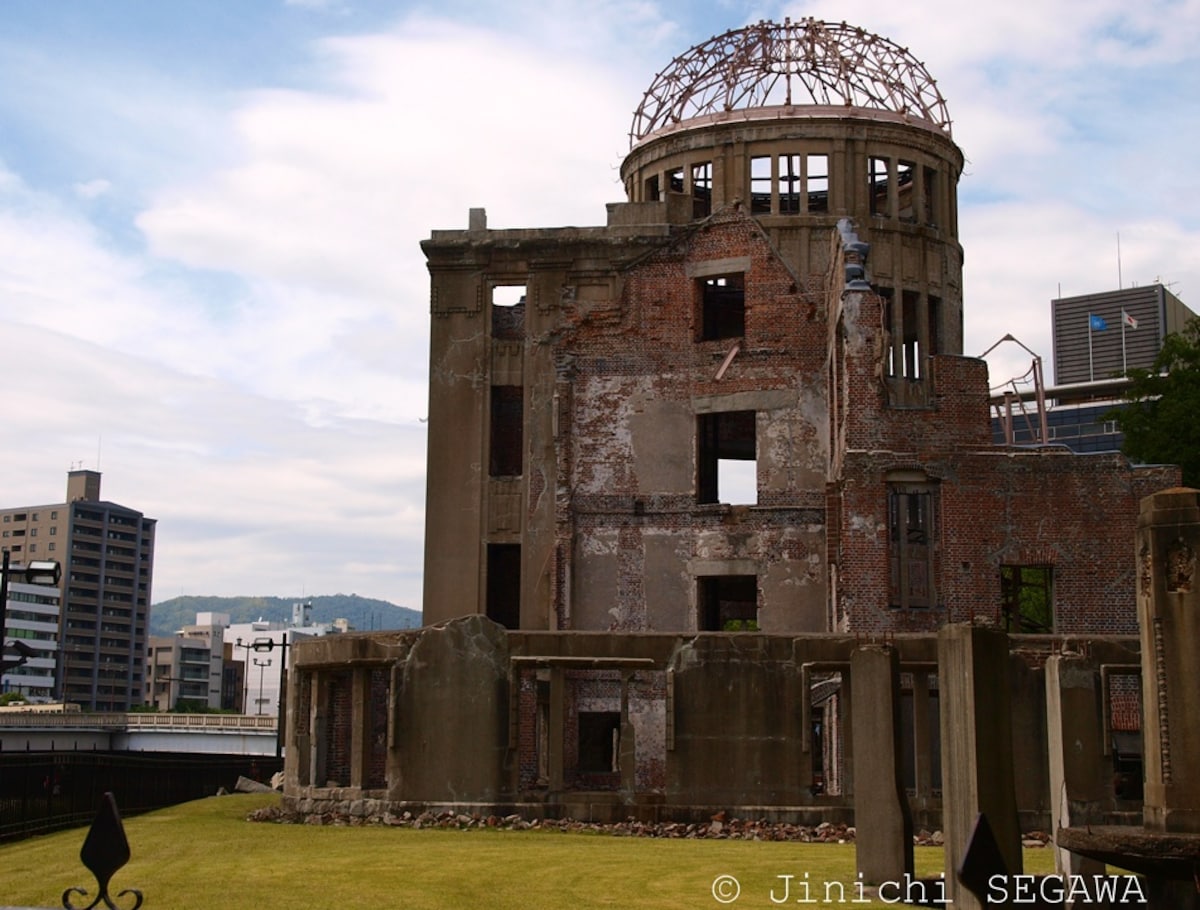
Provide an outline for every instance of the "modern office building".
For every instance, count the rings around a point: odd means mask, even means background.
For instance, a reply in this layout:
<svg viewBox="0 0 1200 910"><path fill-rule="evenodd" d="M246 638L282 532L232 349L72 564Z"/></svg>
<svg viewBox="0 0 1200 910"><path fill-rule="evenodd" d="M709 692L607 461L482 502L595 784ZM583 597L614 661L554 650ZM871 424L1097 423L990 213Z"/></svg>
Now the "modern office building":
<svg viewBox="0 0 1200 910"><path fill-rule="evenodd" d="M1166 335L1180 331L1195 314L1162 284L1157 284L1056 299L1051 302L1054 361L1054 383L1064 401L1073 398L1064 387L1076 387L1080 396L1087 395L1086 384L1125 376L1130 369L1151 368Z"/></svg>
<svg viewBox="0 0 1200 910"><path fill-rule="evenodd" d="M1000 389L992 397L994 442L1022 445L1059 444L1079 453L1120 451L1123 439L1113 412L1125 406L1121 396L1128 384L1126 376L1131 369L1151 369L1167 335L1181 331L1196 314L1162 284L1156 284L1051 300L1055 384L1041 391L1045 406L1045 428L1043 432L1033 380Z"/></svg>
<svg viewBox="0 0 1200 910"><path fill-rule="evenodd" d="M12 561L55 560L61 564L58 670L57 694L65 701L79 703L84 710L124 711L143 703L145 662L150 603L156 521L131 508L100 499L101 473L89 470L70 470L65 502L0 509L0 548L10 551Z"/></svg>

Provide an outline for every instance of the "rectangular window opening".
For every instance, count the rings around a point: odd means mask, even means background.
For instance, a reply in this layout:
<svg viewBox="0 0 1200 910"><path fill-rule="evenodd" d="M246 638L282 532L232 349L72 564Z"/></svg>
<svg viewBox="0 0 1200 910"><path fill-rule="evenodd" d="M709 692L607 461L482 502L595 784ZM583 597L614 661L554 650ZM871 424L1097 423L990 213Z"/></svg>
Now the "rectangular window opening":
<svg viewBox="0 0 1200 910"><path fill-rule="evenodd" d="M506 629L517 630L520 626L521 548L520 544L487 544L486 616Z"/></svg>
<svg viewBox="0 0 1200 910"><path fill-rule="evenodd" d="M926 224L937 227L937 188L938 172L933 168L926 167L923 174L924 178L924 188L923 219Z"/></svg>
<svg viewBox="0 0 1200 910"><path fill-rule="evenodd" d="M928 324L929 354L934 355L940 353L942 349L940 325L941 307L941 298L930 296L928 300Z"/></svg>
<svg viewBox="0 0 1200 910"><path fill-rule="evenodd" d="M897 169L897 185L899 197L899 216L900 220L912 223L917 222L916 209L918 201L915 197L916 191L915 180L916 166L913 162L900 160Z"/></svg>
<svg viewBox="0 0 1200 910"><path fill-rule="evenodd" d="M705 413L698 416L698 471L697 498L700 503L756 504L758 500L756 446L756 413L752 411Z"/></svg>
<svg viewBox="0 0 1200 910"><path fill-rule="evenodd" d="M492 288L491 297L491 336L498 340L522 340L524 336L524 320L527 289L525 285L497 285Z"/></svg>
<svg viewBox="0 0 1200 910"><path fill-rule="evenodd" d="M745 332L745 290L744 273L698 279L700 302L700 329L697 339L702 341L726 338L741 338Z"/></svg>
<svg viewBox="0 0 1200 910"><path fill-rule="evenodd" d="M923 368L918 327L919 323L917 313L919 306L920 296L917 291L902 291L902 353L903 357L902 368L902 375L909 379L920 379L923 375Z"/></svg>
<svg viewBox="0 0 1200 910"><path fill-rule="evenodd" d="M919 485L891 485L888 494L889 560L890 567L889 600L892 607L905 608L926 608L934 605L933 576L934 539L933 534L933 493L928 487Z"/></svg>
<svg viewBox="0 0 1200 910"><path fill-rule="evenodd" d="M772 168L772 162L770 156L751 157L750 169L751 214L769 214L772 210L771 201L773 177L771 172Z"/></svg>
<svg viewBox="0 0 1200 910"><path fill-rule="evenodd" d="M888 202L888 159L873 157L868 157L868 185L869 207L870 214L885 216L890 214Z"/></svg>
<svg viewBox="0 0 1200 910"><path fill-rule="evenodd" d="M658 175L653 175L645 181L644 201L651 202L656 202L660 200L660 179Z"/></svg>
<svg viewBox="0 0 1200 910"><path fill-rule="evenodd" d="M691 171L693 206L693 218L700 218L708 216L712 211L713 167L712 162L705 162L698 164L692 165Z"/></svg>
<svg viewBox="0 0 1200 910"><path fill-rule="evenodd" d="M619 771L619 744L621 717L620 712L580 711L578 715L578 770L583 773L613 773Z"/></svg>
<svg viewBox="0 0 1200 910"><path fill-rule="evenodd" d="M806 169L805 174L807 209L808 213L824 213L829 211L829 179L828 156L823 154L811 154L806 157Z"/></svg>
<svg viewBox="0 0 1200 910"><path fill-rule="evenodd" d="M521 476L523 472L523 386L491 386L489 449L489 477L512 477Z"/></svg>
<svg viewBox="0 0 1200 910"><path fill-rule="evenodd" d="M729 575L725 576L702 576L697 579L698 606L701 631L759 631L757 575Z"/></svg>
<svg viewBox="0 0 1200 910"><path fill-rule="evenodd" d="M802 156L798 155L782 155L778 157L779 177L779 214L793 215L802 213L801 199L804 185L802 170Z"/></svg>
<svg viewBox="0 0 1200 910"><path fill-rule="evenodd" d="M670 192L680 193L684 193L684 169L681 167L673 169L667 173L668 188Z"/></svg>
<svg viewBox="0 0 1200 910"><path fill-rule="evenodd" d="M1006 631L1030 633L1052 633L1054 629L1052 586L1052 566L1033 566L1007 565L1000 568L1002 615Z"/></svg>

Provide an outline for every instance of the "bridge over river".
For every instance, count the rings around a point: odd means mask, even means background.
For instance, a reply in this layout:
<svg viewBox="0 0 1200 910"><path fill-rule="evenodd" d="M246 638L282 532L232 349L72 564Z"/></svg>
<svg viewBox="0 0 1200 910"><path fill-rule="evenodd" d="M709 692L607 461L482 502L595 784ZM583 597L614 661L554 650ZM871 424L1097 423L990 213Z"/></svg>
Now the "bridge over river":
<svg viewBox="0 0 1200 910"><path fill-rule="evenodd" d="M0 713L0 752L29 751L59 751L156 752L276 756L279 742L277 717L262 715L143 713Z"/></svg>

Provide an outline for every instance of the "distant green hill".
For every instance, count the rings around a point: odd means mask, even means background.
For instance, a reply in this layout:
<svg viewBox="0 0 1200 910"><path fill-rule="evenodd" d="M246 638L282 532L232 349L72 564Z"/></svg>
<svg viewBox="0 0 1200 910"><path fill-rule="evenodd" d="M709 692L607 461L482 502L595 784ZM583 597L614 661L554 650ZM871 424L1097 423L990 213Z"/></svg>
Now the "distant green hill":
<svg viewBox="0 0 1200 910"><path fill-rule="evenodd" d="M315 623L324 623L345 617L356 631L411 628L421 626L421 613L386 601L350 595L337 594L304 598L259 597L180 596L151 605L150 634L158 636L170 635L184 626L195 624L197 612L213 612L230 614L231 622L238 623L261 619L277 622L291 621L293 604L303 602L312 603L311 620Z"/></svg>

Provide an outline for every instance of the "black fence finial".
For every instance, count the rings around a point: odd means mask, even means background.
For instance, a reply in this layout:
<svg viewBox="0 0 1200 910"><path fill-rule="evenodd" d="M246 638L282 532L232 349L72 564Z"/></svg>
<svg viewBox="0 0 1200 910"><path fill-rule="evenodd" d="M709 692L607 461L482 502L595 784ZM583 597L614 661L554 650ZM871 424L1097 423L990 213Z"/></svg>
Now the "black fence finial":
<svg viewBox="0 0 1200 910"><path fill-rule="evenodd" d="M62 903L65 910L92 910L102 903L109 910L120 910L108 893L109 882L114 874L127 863L131 855L128 843L113 794L105 791L99 809L86 837L80 852L81 861L96 878L100 894L85 908L76 908L71 902L71 895L76 894L86 897L87 890L76 887L69 888L63 893ZM117 894L118 899L130 894L134 896L134 902L128 910L138 910L143 901L142 892L136 889L126 889Z"/></svg>

